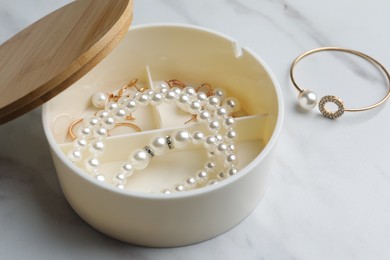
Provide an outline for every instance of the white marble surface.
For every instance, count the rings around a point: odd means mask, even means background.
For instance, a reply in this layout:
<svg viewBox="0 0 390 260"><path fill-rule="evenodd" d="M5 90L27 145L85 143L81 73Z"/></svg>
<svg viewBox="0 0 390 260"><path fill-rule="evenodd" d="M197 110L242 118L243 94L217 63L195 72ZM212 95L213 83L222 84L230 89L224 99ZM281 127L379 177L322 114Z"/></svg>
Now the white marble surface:
<svg viewBox="0 0 390 260"><path fill-rule="evenodd" d="M288 78L289 65L299 53L312 48L329 45L345 46L368 53L390 68L390 37L388 31L390 2L383 0L364 1L344 0L313 1L307 0L217 0L213 1L167 0L136 0L134 24L168 22L193 24L216 30L235 38L243 45L248 46L265 59L279 80L284 94L286 110L284 128L280 136L270 188L264 199L249 217L232 230L210 241L187 247L167 249L142 248L116 241L96 231L80 219L68 205L59 187L42 128L39 109L0 127L0 259L390 259L390 174L389 156L390 132L390 104L372 111L346 115L338 121L323 119L316 110L306 115L296 109L296 93ZM385 79L359 59L343 59L323 54L317 59L310 59L300 67L297 77L320 95L338 94L351 106L367 105L385 93ZM0 42L4 41L29 24L53 10L69 2L68 0L0 0Z"/></svg>

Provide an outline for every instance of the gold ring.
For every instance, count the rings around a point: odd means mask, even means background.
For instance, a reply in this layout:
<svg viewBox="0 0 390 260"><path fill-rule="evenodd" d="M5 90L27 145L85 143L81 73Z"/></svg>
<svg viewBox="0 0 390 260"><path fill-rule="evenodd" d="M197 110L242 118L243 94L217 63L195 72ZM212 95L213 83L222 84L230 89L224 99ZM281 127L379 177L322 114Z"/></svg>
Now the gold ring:
<svg viewBox="0 0 390 260"><path fill-rule="evenodd" d="M326 117L331 119L335 119L341 116L346 112L354 112L365 111L376 107L382 104L389 98L390 94L390 74L382 64L375 59L361 52L345 48L337 47L322 47L307 51L298 56L293 62L290 69L290 77L293 84L295 88L299 91L298 100L300 105L305 109L310 109L314 108L317 104L317 97L315 93L310 90L300 88L296 82L294 75L294 71L297 63L304 58L312 54L324 51L333 51L344 52L358 56L368 61L383 72L387 79L388 83L388 89L386 95L378 102L372 105L360 108L345 108L343 101L339 98L332 95L328 95L322 98L319 103L319 109L322 114ZM336 104L338 108L337 111L330 111L325 108L326 103L332 103Z"/></svg>

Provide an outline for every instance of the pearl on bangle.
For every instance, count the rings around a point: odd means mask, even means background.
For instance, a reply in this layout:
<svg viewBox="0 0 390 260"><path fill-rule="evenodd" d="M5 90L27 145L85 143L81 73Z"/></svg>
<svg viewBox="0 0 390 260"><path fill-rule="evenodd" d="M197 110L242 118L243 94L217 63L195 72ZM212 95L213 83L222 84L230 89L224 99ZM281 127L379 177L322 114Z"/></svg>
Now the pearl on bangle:
<svg viewBox="0 0 390 260"><path fill-rule="evenodd" d="M301 107L306 110L309 110L314 108L317 104L317 97L315 93L309 90L305 89L303 91L299 93L298 98L298 102Z"/></svg>

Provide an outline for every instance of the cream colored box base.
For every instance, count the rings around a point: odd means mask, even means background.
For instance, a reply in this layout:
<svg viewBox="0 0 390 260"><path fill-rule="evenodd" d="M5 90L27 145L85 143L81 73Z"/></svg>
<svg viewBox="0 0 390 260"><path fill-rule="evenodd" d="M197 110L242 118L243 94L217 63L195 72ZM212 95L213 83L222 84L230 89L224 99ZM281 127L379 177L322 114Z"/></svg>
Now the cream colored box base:
<svg viewBox="0 0 390 260"><path fill-rule="evenodd" d="M43 123L61 186L67 199L76 212L88 223L102 232L115 238L139 245L163 247L180 246L204 241L225 232L240 222L254 209L265 193L272 159L271 151L281 127L283 108L282 98L277 81L262 60L247 48L242 48L233 40L214 32L191 26L167 25L151 25L132 28L121 44L102 62L75 84L46 104L43 110ZM203 167L207 157L201 148L194 147L184 150L170 152L166 155L153 159L149 167L134 174L124 190L120 190L109 184L101 183L69 161L66 155L73 145L67 136L67 128L72 121L94 112L90 100L92 95L99 91L108 92L116 90L135 78L152 89L153 82L172 79L179 79L187 83L196 84L207 82L213 86L225 89L229 95L238 98L246 115L238 118L236 130L239 135L236 146L239 159L239 173L214 185L190 191L167 194L158 193L164 187L170 187L195 173ZM186 128L191 131L203 127L196 123L184 124L190 117L171 106L165 104L158 107L147 107L137 110L134 116L143 132L137 133L130 129L119 128L106 142L106 149L101 168L110 179L132 150L144 147L154 135L168 135L176 129Z"/></svg>

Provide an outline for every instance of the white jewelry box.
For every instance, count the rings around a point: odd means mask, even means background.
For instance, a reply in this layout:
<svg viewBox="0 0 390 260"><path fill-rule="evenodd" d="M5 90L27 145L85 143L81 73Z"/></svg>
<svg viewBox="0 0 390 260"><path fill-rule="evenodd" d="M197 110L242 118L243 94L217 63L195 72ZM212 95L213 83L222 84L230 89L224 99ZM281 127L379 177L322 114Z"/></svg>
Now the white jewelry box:
<svg viewBox="0 0 390 260"><path fill-rule="evenodd" d="M7 91L0 103L0 123L10 120L60 93L43 106L43 124L62 189L71 206L86 222L107 235L131 243L147 246L168 247L186 245L203 241L223 233L239 223L255 208L267 189L273 150L282 125L283 115L283 101L279 86L269 67L254 53L226 36L202 28L186 25L150 25L133 27L115 49L131 19L131 0L116 0L98 3L91 0L79 0L44 18L12 39L1 47L0 53L12 53L14 64L19 66L0 66L0 90L9 90L1 84L17 79L12 86L14 91ZM112 91L136 78L150 87L154 81L168 80L173 78L192 83L208 82L213 86L225 89L229 95L239 100L246 115L237 119L237 132L239 136L236 143L239 160L239 173L213 185L189 191L166 194L157 193L161 186L170 186L196 172L206 160L199 149L191 149L174 152L155 159L147 169L134 174L124 190L100 182L71 162L66 155L72 145L67 135L67 130L71 122L93 112L90 100L92 95L99 91ZM156 108L150 107L136 112L137 123L143 131L135 134L125 128L106 140L107 149L102 161L102 167L107 175L113 174L132 149L142 147L156 134L168 135L175 129L197 129L197 124L185 125L183 119L190 119L165 106ZM112 13L119 13L118 22L102 24L100 15L83 17L84 11L92 9L108 19ZM74 44L71 48L55 40L61 34L62 40ZM78 40L77 35L81 37L88 36L92 44ZM11 68L18 69L17 76L8 77ZM79 48L79 52L74 53L75 60L65 56ZM68 16L79 19L73 23ZM94 19L94 23L89 26L86 22L90 22ZM31 50L23 51L31 46ZM101 61L113 49L111 53Z"/></svg>
<svg viewBox="0 0 390 260"><path fill-rule="evenodd" d="M164 247L186 245L210 239L230 229L244 219L254 208L263 196L266 190L270 164L272 160L272 150L281 127L283 108L282 98L277 81L263 61L255 54L246 48L242 48L233 40L214 32L193 26L175 25L146 25L132 28L121 43L98 65L71 87L43 106L43 124L51 149L60 182L65 195L71 205L80 216L95 228L115 238L139 245ZM192 82L203 80L227 90L230 95L238 99L249 116L238 119L238 131L240 138L237 143L240 162L239 173L215 185L191 191L170 194L148 193L152 189L165 181L168 186L175 176L179 179L193 173L198 169L193 167L205 160L194 150L170 154L155 162L146 170L140 173L127 190L122 191L96 180L70 162L66 155L71 146L66 140L67 127L70 123L86 113L90 106L90 98L96 91L110 91L135 78L147 82L152 78L158 80L177 78ZM112 160L124 161L133 147L142 147L155 133L168 133L181 126L172 126L165 113L159 113L157 121L152 111L145 110L139 115L140 127L147 130L140 133L132 133L108 138L107 145L106 169L112 172Z"/></svg>

